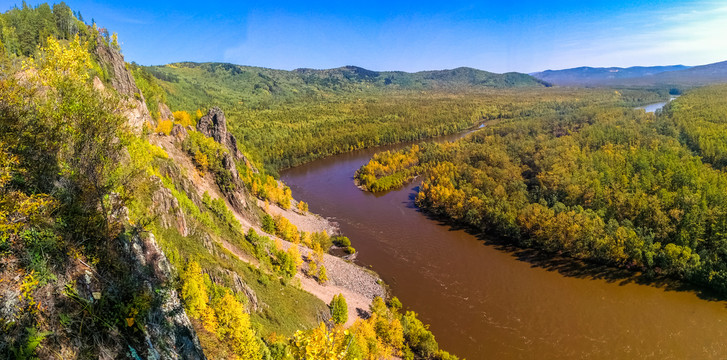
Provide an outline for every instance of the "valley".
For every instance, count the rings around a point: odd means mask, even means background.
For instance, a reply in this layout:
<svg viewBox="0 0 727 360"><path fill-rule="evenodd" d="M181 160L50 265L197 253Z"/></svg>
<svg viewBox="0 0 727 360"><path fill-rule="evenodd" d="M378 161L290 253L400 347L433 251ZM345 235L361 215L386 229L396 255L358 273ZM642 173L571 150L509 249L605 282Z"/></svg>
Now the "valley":
<svg viewBox="0 0 727 360"><path fill-rule="evenodd" d="M206 55L232 34L246 41L257 36L251 24L247 33L217 31L202 47L195 36L176 36L210 19L167 24L166 38L129 41L65 4L23 3L0 12L0 359L136 359L381 360L693 358L716 359L727 357L727 139L727 75L725 61L695 66L582 67L532 72L491 72L458 64L502 57L524 66L523 56L487 57L471 46L446 70L413 67L408 71L384 71L349 65L321 69L288 67L284 70L227 63L245 47L224 48L224 58ZM132 33L155 23L139 12L140 20L116 17L96 8L105 20ZM154 41L159 50L169 41L181 46L154 66L137 49ZM275 59L303 59L306 49L300 48ZM281 37L258 51L285 48ZM442 59L457 49L440 44ZM378 51L354 52L361 60ZM194 61L180 61L179 54L193 54ZM178 16L177 12L159 12L158 16Z"/></svg>

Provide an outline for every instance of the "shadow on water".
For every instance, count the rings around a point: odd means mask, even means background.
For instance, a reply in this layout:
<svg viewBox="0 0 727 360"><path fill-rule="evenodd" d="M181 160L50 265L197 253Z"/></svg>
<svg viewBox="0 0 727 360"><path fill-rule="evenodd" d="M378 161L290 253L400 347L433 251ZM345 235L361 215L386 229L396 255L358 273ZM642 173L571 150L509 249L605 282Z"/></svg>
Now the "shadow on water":
<svg viewBox="0 0 727 360"><path fill-rule="evenodd" d="M656 287L666 291L691 292L703 300L724 302L727 308L727 297L711 290L700 287L694 284L651 272L646 272L635 269L621 268L597 262L577 259L565 256L561 253L555 253L535 248L527 248L514 243L505 238L486 234L471 226L454 222L443 216L433 214L418 207L415 203L416 196L419 191L419 186L415 186L411 191L405 204L407 208L414 209L439 225L445 227L450 231L463 231L475 237L485 245L507 254L519 261L528 263L534 268L539 268L558 273L563 276L582 279L599 280L620 285L635 284Z"/></svg>

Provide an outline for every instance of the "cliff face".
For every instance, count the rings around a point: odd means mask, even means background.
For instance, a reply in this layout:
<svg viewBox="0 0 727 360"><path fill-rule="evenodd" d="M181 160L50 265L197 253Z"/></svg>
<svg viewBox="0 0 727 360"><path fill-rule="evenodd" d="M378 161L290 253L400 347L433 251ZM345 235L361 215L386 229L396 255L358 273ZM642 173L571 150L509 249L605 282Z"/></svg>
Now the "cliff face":
<svg viewBox="0 0 727 360"><path fill-rule="evenodd" d="M141 131L144 123L153 121L146 104L144 96L138 88L132 75L127 67L122 54L117 50L106 45L104 41L98 40L97 42L96 53L102 65L109 74L111 86L120 94L124 102L124 109L123 114L128 120L129 126L137 133Z"/></svg>
<svg viewBox="0 0 727 360"><path fill-rule="evenodd" d="M251 210L250 198L247 193L244 184L241 182L235 161L240 160L247 164L251 164L248 160L240 151L235 136L227 131L227 120L222 110L217 107L212 107L199 121L197 125L197 131L206 136L211 138L228 149L229 153L223 154L222 163L223 167L231 174L232 180L235 185L235 190L225 191L224 195L232 206L241 213L248 214ZM254 167L252 171L257 171Z"/></svg>
<svg viewBox="0 0 727 360"><path fill-rule="evenodd" d="M227 131L227 122L223 111L218 107L212 107L208 113L200 119L197 126L197 130L206 136L211 137L217 142L227 147L236 159L242 159L243 155L238 149L236 137Z"/></svg>

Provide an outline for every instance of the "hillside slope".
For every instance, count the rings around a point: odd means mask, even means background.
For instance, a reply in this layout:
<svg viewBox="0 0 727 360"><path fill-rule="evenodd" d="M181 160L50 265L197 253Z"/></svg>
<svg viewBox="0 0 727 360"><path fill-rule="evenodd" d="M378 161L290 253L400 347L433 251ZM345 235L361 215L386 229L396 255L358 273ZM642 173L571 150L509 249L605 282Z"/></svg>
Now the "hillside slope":
<svg viewBox="0 0 727 360"><path fill-rule="evenodd" d="M673 65L671 66L648 66L650 67L639 66L626 68L614 67L581 67L559 70L546 70L541 72L531 73L530 75L538 79L560 86L570 86L601 85L626 79L646 77L651 77L661 73L688 69L688 66L680 65Z"/></svg>
<svg viewBox="0 0 727 360"><path fill-rule="evenodd" d="M66 5L31 7L23 5L0 15L0 24L12 23L37 36L22 37L22 47L0 47L0 329L0 358L21 359L226 359L279 360L321 358L354 359L399 357L437 359L457 359L439 348L432 334L413 312L400 312L402 305L395 298L385 302L386 290L377 275L328 252L338 248L354 255L349 239L337 235L334 226L307 211L307 205L293 199L290 189L257 167L246 151L246 139L239 139L228 130L224 112L215 106L193 120L189 113L167 107L160 85L140 68L125 63L114 34L80 21ZM0 44L21 44L13 30L2 29Z"/></svg>
<svg viewBox="0 0 727 360"><path fill-rule="evenodd" d="M497 74L470 68L459 68L451 70L427 71L414 73L398 72L379 72L352 66L324 70L300 69L289 71L221 63L194 63L186 62L159 66L144 67L147 71L168 84L167 88L173 98L178 91L183 91L186 97L206 101L205 106L214 100L222 102L235 103L241 102L255 104L273 99L279 100L304 98L397 90L458 90L492 88L535 87L547 86L547 84L526 74L516 73ZM170 99L175 107L174 100Z"/></svg>
<svg viewBox="0 0 727 360"><path fill-rule="evenodd" d="M619 87L628 86L651 87L692 87L727 82L727 61L692 67L682 65L643 67L617 68L599 68L583 67L560 70L549 70L530 74L534 77L558 86L587 86L591 87L604 86Z"/></svg>
<svg viewBox="0 0 727 360"><path fill-rule="evenodd" d="M623 83L627 85L639 85L646 86L650 85L699 86L727 82L727 61L692 67L687 69L677 71L660 73L650 78L645 77L630 79Z"/></svg>

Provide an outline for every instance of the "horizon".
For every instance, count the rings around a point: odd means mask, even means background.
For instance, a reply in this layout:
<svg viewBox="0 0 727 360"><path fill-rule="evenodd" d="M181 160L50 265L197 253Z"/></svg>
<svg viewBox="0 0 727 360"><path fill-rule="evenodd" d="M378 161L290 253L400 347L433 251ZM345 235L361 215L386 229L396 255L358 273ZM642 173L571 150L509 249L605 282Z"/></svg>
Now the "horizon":
<svg viewBox="0 0 727 360"><path fill-rule="evenodd" d="M377 69L370 69L355 65L350 64L327 68L316 68L302 67L290 69L284 69L255 65L242 64L220 61L180 61L165 64L145 65L142 66L163 66L186 63L201 64L226 64L245 67L255 68L259 68L278 71L293 71L306 70L321 71L339 69L350 67L360 68L364 70L378 72L397 72L412 73L442 71L449 71L461 68L466 68L498 74L513 73L519 73L529 75L542 72L553 71L559 71L583 68L600 69L611 69L615 68L622 69L658 67L663 67L684 66L687 68L692 68L701 66L714 64L715 63L693 65L679 64L655 65L645 66L637 65L622 67L613 66L595 67L586 65L560 69L547 69L531 72L527 72L512 71L499 73L490 71L486 69L481 69L469 66L460 66L452 68L430 69L411 71L392 69L381 70ZM715 62L717 63L727 61L727 60Z"/></svg>
<svg viewBox="0 0 727 360"><path fill-rule="evenodd" d="M303 4L277 3L228 4L213 0L201 7L195 2L146 2L135 0L117 4L94 0L71 0L65 2L75 11L80 11L87 23L94 22L118 34L126 61L147 65L163 65L180 62L215 62L282 70L309 69L330 69L352 66L379 71L398 71L411 72L445 70L466 67L497 73L515 72L526 73L586 67L598 68L675 65L696 66L724 61L727 57L720 34L727 33L727 6L717 1L682 1L666 0L618 2L604 1L582 3L568 0L545 4L529 0L517 4L473 3L464 2L400 4L346 4L315 2ZM12 0L3 12L19 4ZM43 1L30 1L27 5L35 7Z"/></svg>

